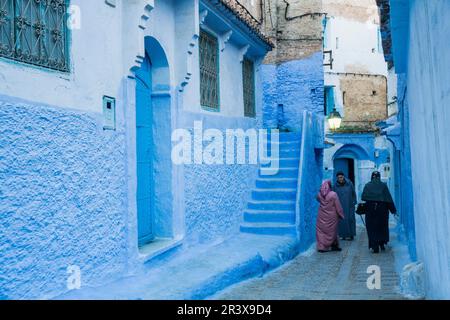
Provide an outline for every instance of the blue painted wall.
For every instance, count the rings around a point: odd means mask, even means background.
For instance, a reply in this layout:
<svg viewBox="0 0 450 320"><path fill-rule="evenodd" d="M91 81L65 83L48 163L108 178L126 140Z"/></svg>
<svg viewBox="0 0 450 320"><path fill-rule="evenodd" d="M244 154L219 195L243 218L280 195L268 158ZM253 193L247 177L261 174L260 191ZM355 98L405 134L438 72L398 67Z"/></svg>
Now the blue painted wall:
<svg viewBox="0 0 450 320"><path fill-rule="evenodd" d="M301 189L299 203L300 208L296 223L300 246L300 250L306 250L315 240L315 227L318 205L315 199L316 194L319 190L323 175L323 152L322 148L324 139L323 132L324 88L323 52L318 52L304 59L285 62L278 64L268 64L261 67L263 87L263 126L269 128L275 128L280 125L287 130L302 132L303 164L301 175ZM308 112L307 119L304 125L304 111ZM281 110L278 106L280 104L284 105ZM314 148L320 146L319 150Z"/></svg>
<svg viewBox="0 0 450 320"><path fill-rule="evenodd" d="M0 298L42 298L66 291L68 265L77 265L81 268L82 285L93 285L116 278L126 270L126 216L127 198L126 189L125 134L122 126L118 124L117 131L103 131L101 114L85 113L33 104L0 95L0 281Z"/></svg>
<svg viewBox="0 0 450 320"><path fill-rule="evenodd" d="M351 146L355 146L355 148L349 148L349 150L355 152L359 160L368 160L375 161L374 157L375 149L375 134L370 134L365 133L363 134L332 134L326 135L338 143Z"/></svg>
<svg viewBox="0 0 450 320"><path fill-rule="evenodd" d="M300 215L298 223L297 221L300 251L303 251L310 247L316 240L316 222L318 209L319 205L315 197L319 192L323 177L323 150L319 147L323 145L323 117L308 112L303 130L302 147L301 178L299 206L300 206Z"/></svg>
<svg viewBox="0 0 450 320"><path fill-rule="evenodd" d="M450 33L450 1L397 0L391 0L391 24L395 69L398 74L399 114L398 120L401 125L401 148L399 169L406 173L401 179L402 204L404 203L402 220L413 257L424 263L427 298L450 299L450 239L449 235L450 223L450 171L448 167L450 160L450 132L448 128L450 113L448 106L450 102L450 92L447 87L450 82L450 58L441 52L447 52L450 46L445 36Z"/></svg>
<svg viewBox="0 0 450 320"><path fill-rule="evenodd" d="M243 213L256 179L258 166L249 164L221 165L190 164L184 166L184 186L177 186L181 189L174 192L184 192L185 205L186 243L203 243L228 238L239 232L239 227L243 218ZM195 121L202 121L204 130L211 128L218 129L223 132L227 129L240 128L244 130L257 127L259 122L258 118L226 117L214 114L200 114L188 112L182 112L182 127L191 130Z"/></svg>
<svg viewBox="0 0 450 320"><path fill-rule="evenodd" d="M404 234L406 243L407 243L411 259L415 261L417 259L415 230L413 197L414 195L412 184L411 157L410 134L409 115L409 106L407 96L407 86L405 74L398 74L398 99L399 109L398 120L401 124L401 138L399 147L396 172L397 172L398 188L397 192L399 197L400 202L399 207L402 232L399 234Z"/></svg>
<svg viewBox="0 0 450 320"><path fill-rule="evenodd" d="M309 57L301 60L294 60L275 65L270 64L262 66L262 74L264 93L264 116L263 114L264 125L268 127L276 127L277 123L278 113L277 104L283 104L285 126L292 131L296 131L301 128L303 115L304 110L319 114L323 114L324 102L324 90L323 57L322 52L317 52Z"/></svg>

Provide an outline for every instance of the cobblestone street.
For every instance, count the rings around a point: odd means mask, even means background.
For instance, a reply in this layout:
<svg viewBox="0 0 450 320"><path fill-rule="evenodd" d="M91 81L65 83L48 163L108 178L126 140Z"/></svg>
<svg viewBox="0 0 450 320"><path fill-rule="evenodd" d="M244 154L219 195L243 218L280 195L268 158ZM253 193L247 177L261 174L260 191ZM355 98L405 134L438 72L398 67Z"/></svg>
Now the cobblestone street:
<svg viewBox="0 0 450 320"><path fill-rule="evenodd" d="M299 256L286 265L260 278L252 279L229 288L217 294L213 299L233 300L249 300L253 299L260 300L278 299L287 300L330 299L337 300L344 299L354 300L365 299L370 300L393 299L404 299L398 291L399 278L395 268L395 258L391 247L387 247L385 252L378 254L372 254L367 247L367 236L364 228L358 227L356 239L352 241L341 241L342 252L319 253L305 254ZM378 265L381 270L381 289L369 290L366 284L368 277L372 275L367 273L367 268L372 265Z"/></svg>

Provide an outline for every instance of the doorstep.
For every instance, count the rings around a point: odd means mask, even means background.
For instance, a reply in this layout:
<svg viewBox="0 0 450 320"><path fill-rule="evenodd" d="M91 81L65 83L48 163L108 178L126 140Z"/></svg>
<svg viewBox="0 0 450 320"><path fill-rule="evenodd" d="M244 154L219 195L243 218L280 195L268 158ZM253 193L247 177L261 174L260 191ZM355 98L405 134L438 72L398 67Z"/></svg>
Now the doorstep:
<svg viewBox="0 0 450 320"><path fill-rule="evenodd" d="M139 261L146 263L159 256L165 254L182 245L182 239L174 239L158 238L153 241L147 244L140 247L139 250Z"/></svg>

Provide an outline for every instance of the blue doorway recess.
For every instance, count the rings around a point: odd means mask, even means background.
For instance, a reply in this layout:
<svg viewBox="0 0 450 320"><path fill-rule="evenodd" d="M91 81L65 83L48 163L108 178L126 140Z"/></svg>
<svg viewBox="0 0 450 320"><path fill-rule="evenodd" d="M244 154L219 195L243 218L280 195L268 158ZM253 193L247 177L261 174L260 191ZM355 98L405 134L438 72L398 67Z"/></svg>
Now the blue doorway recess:
<svg viewBox="0 0 450 320"><path fill-rule="evenodd" d="M337 173L337 172L342 171L347 178L355 185L355 174L354 165L355 167L354 159L350 158L339 158L334 160L334 175L338 174ZM336 179L335 175L334 177L333 176L334 180Z"/></svg>
<svg viewBox="0 0 450 320"><path fill-rule="evenodd" d="M147 54L140 68L135 74L136 76L136 148L137 170L137 201L138 235L138 245L141 246L151 242L154 238L154 194L155 190L154 185L153 162L153 128L152 91L152 67L150 59Z"/></svg>

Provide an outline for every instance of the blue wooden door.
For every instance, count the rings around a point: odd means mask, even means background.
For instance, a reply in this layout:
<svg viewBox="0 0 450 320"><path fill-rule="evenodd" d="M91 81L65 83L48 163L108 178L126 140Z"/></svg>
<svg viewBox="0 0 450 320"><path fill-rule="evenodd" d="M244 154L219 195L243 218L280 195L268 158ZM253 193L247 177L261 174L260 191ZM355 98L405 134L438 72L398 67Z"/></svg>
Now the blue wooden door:
<svg viewBox="0 0 450 320"><path fill-rule="evenodd" d="M340 171L342 171L346 177L349 177L349 166L348 159L335 159L334 162L334 179L336 179L336 173Z"/></svg>
<svg viewBox="0 0 450 320"><path fill-rule="evenodd" d="M137 177L137 204L138 226L138 242L140 246L154 240L153 228L154 188L152 154L153 137L152 130L152 123L153 119L152 114L151 89L152 88L151 67L150 59L147 55L141 67L136 73L136 123Z"/></svg>
<svg viewBox="0 0 450 320"><path fill-rule="evenodd" d="M350 158L340 158L334 160L334 179L336 179L336 176L335 176L337 172L341 171L344 173L345 177L349 179L355 186L355 160Z"/></svg>

